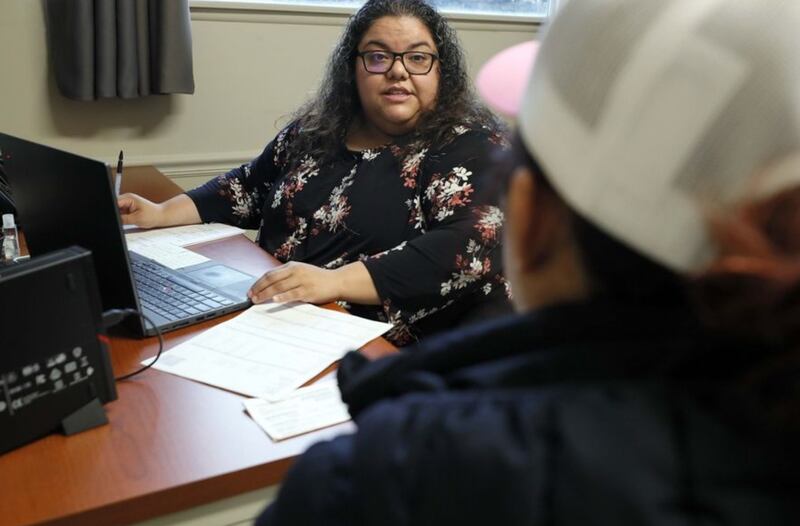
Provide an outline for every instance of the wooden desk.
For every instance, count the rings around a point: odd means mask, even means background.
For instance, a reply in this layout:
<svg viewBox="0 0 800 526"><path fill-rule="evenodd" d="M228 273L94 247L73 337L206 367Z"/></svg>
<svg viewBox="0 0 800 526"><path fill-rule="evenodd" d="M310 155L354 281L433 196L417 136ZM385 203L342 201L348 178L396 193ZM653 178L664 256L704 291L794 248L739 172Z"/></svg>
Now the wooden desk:
<svg viewBox="0 0 800 526"><path fill-rule="evenodd" d="M0 456L0 525L42 524L123 525L186 509L281 482L295 456L316 441L342 432L346 424L274 444L242 410L242 396L155 370L150 370L132 379L118 383L118 399L106 406L110 424L69 437L52 435ZM277 263L243 236L196 246L192 249L250 273L262 272ZM156 338L141 339L113 336L111 355L116 376L135 370L141 360L154 355L158 347ZM139 181L133 176L123 179L123 190L164 197L181 190L157 171L143 170ZM165 350L233 316L231 315L165 334ZM373 357L394 351L392 345L379 338L361 350Z"/></svg>

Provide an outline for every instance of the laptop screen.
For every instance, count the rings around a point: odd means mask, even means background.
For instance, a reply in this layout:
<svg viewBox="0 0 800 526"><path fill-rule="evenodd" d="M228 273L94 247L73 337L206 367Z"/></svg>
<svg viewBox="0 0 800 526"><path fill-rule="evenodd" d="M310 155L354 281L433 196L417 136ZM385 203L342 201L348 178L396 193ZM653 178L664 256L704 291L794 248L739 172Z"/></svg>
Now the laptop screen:
<svg viewBox="0 0 800 526"><path fill-rule="evenodd" d="M0 133L0 150L3 154L7 176L15 198L19 224L31 254L35 256L74 245L83 247L91 251L98 281L103 311L113 308L137 308L127 250L107 164Z"/></svg>

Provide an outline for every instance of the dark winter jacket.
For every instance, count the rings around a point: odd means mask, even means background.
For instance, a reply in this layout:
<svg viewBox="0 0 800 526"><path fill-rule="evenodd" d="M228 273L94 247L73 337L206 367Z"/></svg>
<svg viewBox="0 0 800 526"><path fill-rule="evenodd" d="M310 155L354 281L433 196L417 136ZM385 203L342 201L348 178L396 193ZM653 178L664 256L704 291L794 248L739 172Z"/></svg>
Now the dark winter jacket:
<svg viewBox="0 0 800 526"><path fill-rule="evenodd" d="M800 524L799 466L796 439L766 428L741 381L744 374L777 350L714 338L698 328L683 306L644 309L599 302L563 305L432 339L411 350L371 363L353 352L342 361L339 375L342 393L358 426L358 432L310 447L291 469L276 501L261 516L257 525L391 525L682 524Z"/></svg>

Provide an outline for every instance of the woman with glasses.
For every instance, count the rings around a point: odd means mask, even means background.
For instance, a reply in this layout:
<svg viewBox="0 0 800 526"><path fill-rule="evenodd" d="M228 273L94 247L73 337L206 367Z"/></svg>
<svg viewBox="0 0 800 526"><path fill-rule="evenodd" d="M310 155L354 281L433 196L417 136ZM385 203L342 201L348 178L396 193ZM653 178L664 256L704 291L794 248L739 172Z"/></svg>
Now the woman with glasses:
<svg viewBox="0 0 800 526"><path fill-rule="evenodd" d="M257 159L158 206L132 194L120 196L123 221L146 227L216 221L259 230L259 245L286 264L263 275L250 290L253 302L300 300L315 303L339 301L355 314L391 322L395 326L386 338L401 345L443 328L504 312L510 308L500 266L499 231L503 217L497 208L479 201L475 186L485 172L493 150L503 146L499 123L473 96L456 36L442 16L422 0L370 0L352 17L333 52L317 95L296 112L293 122L280 132Z"/></svg>

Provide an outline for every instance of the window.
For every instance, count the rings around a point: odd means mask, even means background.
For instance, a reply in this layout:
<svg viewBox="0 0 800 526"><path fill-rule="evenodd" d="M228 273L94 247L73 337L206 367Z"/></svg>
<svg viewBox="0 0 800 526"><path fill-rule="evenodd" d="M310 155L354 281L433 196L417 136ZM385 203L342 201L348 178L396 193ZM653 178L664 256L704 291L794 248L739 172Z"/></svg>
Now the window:
<svg viewBox="0 0 800 526"><path fill-rule="evenodd" d="M428 0L432 4L444 13L464 15L479 18L483 16L491 18L498 17L507 18L542 19L554 12L559 1L565 0ZM192 0L193 5L205 6L209 4L225 5L224 3L257 5L270 8L296 8L305 11L319 9L323 11L346 12L352 12L363 4L365 0L216 0L212 1Z"/></svg>

